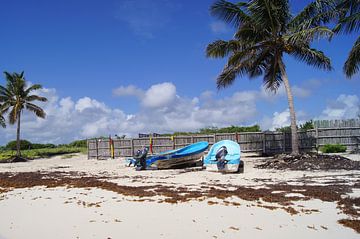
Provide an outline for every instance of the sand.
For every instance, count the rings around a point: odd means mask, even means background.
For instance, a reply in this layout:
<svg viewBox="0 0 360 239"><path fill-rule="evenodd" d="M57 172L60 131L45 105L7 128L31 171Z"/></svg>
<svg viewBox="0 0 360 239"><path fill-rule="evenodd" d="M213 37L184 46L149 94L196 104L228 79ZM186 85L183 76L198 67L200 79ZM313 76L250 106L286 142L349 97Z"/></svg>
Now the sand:
<svg viewBox="0 0 360 239"><path fill-rule="evenodd" d="M360 197L360 172L340 170L326 171L287 171L253 168L263 158L245 154L245 170L243 174L222 174L202 171L198 168L177 170L143 171L139 172L125 166L124 159L94 160L87 160L85 155L77 155L72 158L55 157L48 159L39 159L24 163L0 164L0 174L12 172L17 175L30 175L30 181L41 172L44 178L52 178L52 187L42 186L41 182L34 180L31 187L26 182L13 188L0 188L9 191L0 193L0 239L25 238L162 238L238 238L246 237L259 238L359 238L360 234L353 229L339 224L338 219L359 219L360 208L356 199ZM13 183L11 178L4 177L2 183ZM88 186L79 186L82 180L88 180ZM62 185L63 181L73 186ZM97 187L99 181L106 182ZM355 160L359 156L351 155Z"/></svg>

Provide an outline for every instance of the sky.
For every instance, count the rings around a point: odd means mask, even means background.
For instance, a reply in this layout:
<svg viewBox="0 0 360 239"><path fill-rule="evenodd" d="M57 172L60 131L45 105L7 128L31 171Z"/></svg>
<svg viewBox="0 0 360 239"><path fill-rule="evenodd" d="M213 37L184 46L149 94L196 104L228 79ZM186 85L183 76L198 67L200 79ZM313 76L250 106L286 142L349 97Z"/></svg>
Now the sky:
<svg viewBox="0 0 360 239"><path fill-rule="evenodd" d="M290 124L287 100L283 87L275 95L263 89L261 78L250 80L246 77L238 78L232 86L221 90L216 89L216 78L225 64L225 59L209 59L204 55L207 44L219 39L230 40L235 30L209 14L209 9L213 0L184 1L174 0L62 0L0 0L3 10L0 16L2 35L0 39L0 71L17 72L25 71L25 77L29 84L42 84L43 89L37 93L48 98L48 103L40 103L48 116L43 120L25 111L22 118L21 138L40 143L67 143L77 139L114 135L135 136L139 133L169 133L179 131L194 131L206 127L245 126L259 124L263 130L272 129ZM332 59L333 71L327 72L310 67L289 57L285 58L286 68L295 99L295 107L299 123L312 119L344 119L358 117L360 101L360 80L358 75L349 80L343 75L342 66L357 36L353 34L336 36L331 42L324 40L314 42L313 46L325 52ZM8 125L7 129L0 129L0 146L15 138L16 127ZM295 14L311 1L291 0L292 12ZM5 77L0 74L0 84L5 85Z"/></svg>

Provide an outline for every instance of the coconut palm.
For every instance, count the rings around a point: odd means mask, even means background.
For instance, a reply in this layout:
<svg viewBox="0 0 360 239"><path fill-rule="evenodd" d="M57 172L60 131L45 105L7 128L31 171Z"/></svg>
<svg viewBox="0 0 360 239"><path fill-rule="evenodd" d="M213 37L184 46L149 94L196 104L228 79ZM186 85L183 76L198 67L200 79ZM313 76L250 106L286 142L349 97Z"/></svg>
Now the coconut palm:
<svg viewBox="0 0 360 239"><path fill-rule="evenodd" d="M0 108L0 116L8 113L8 117L9 123L13 125L13 124L17 123L17 158L21 157L20 156L20 129L21 115L24 109L28 110L32 112L37 116L41 118L45 118L45 113L43 109L33 103L33 101L37 101L46 102L47 98L32 94L32 92L38 90L42 88L42 86L38 84L35 84L29 87L26 86L26 82L24 76L24 72L20 73L21 74L4 72L6 79L6 87L0 85L0 101L2 104Z"/></svg>
<svg viewBox="0 0 360 239"><path fill-rule="evenodd" d="M337 9L339 14L337 27L335 27L335 32L340 32L349 33L360 30L360 0L341 0L338 2ZM355 42L352 48L344 65L343 70L346 76L350 78L359 71L360 63L360 35Z"/></svg>
<svg viewBox="0 0 360 239"><path fill-rule="evenodd" d="M230 41L218 40L207 45L206 53L207 57L216 58L223 58L228 57L227 63L220 74L217 79L217 85L218 89L231 85L237 77L241 77L246 75L250 78L255 78L263 75L263 84L266 89L276 92L280 85L284 84L286 90L288 101L291 120L292 150L292 154L298 154L299 150L293 97L285 66L284 59L285 54L291 55L297 59L317 68L328 70L332 69L330 59L324 55L324 53L309 46L313 40L332 36L333 32L320 24L328 18L328 9L332 7L329 0L319 0L310 4L296 16L291 16L289 2L286 0L253 0L246 2L233 3L222 0L218 0L210 8L211 14L230 24L236 28L236 32Z"/></svg>

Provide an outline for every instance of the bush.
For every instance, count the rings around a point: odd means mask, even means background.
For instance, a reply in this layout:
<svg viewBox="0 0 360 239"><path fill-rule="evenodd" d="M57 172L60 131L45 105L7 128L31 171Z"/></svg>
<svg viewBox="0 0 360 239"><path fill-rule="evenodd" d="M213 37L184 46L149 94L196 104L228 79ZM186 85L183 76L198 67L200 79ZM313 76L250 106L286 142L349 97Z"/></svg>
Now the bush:
<svg viewBox="0 0 360 239"><path fill-rule="evenodd" d="M321 148L321 151L324 153L336 153L345 152L347 148L346 147L346 146L338 144L327 144L325 145Z"/></svg>
<svg viewBox="0 0 360 239"><path fill-rule="evenodd" d="M26 140L20 140L20 149L23 150L31 149L32 144L30 144L32 143ZM8 142L8 143L5 147L5 149L12 150L16 150L17 144L16 140L14 141L12 141Z"/></svg>
<svg viewBox="0 0 360 239"><path fill-rule="evenodd" d="M31 149L37 149L50 148L54 148L57 146L53 144L32 144L31 147Z"/></svg>
<svg viewBox="0 0 360 239"><path fill-rule="evenodd" d="M81 147L86 148L87 146L87 140L76 140L78 141L74 141L67 145L70 147Z"/></svg>

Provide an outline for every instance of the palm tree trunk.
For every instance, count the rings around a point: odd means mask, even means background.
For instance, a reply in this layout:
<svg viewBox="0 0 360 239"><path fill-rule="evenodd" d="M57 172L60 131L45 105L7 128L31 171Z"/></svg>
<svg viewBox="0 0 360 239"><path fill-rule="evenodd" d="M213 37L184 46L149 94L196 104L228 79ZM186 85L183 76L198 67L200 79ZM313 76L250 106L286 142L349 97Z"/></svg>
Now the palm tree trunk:
<svg viewBox="0 0 360 239"><path fill-rule="evenodd" d="M296 114L295 114L293 97L288 78L286 72L285 68L282 65L280 68L282 76L282 79L284 83L285 88L287 95L289 107L290 116L291 120L291 133L292 151L291 155L298 155L299 153L299 148L297 131L296 118Z"/></svg>
<svg viewBox="0 0 360 239"><path fill-rule="evenodd" d="M19 158L21 156L20 147L20 123L21 113L21 109L18 113L17 122L17 157Z"/></svg>

